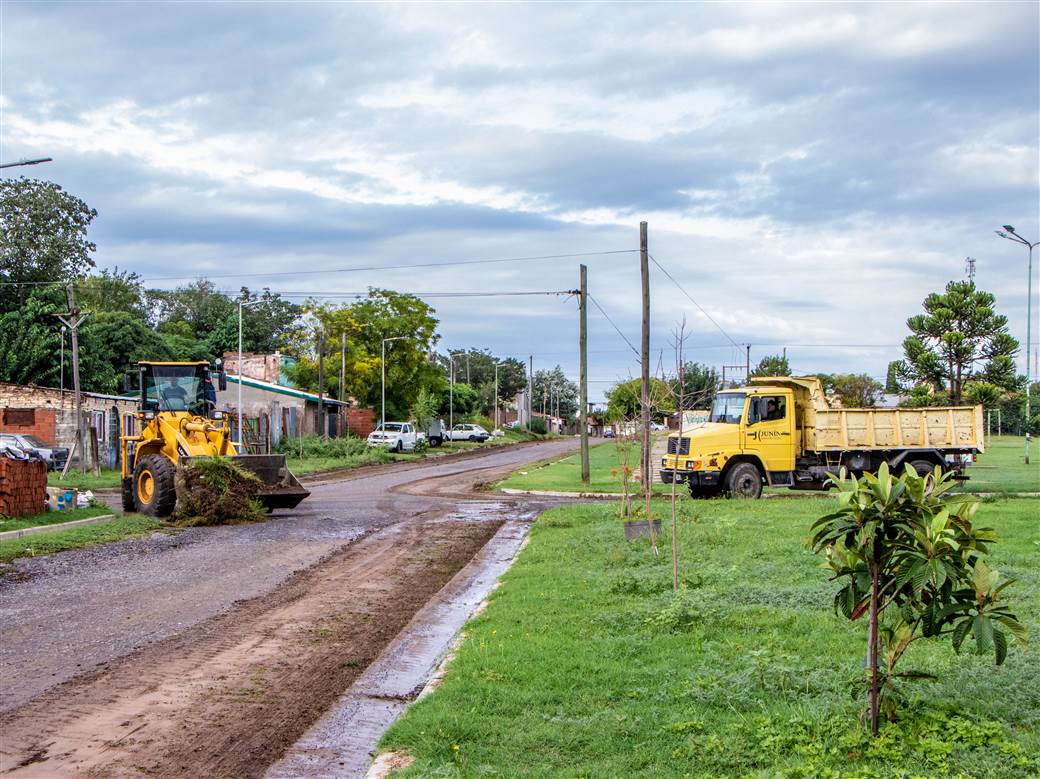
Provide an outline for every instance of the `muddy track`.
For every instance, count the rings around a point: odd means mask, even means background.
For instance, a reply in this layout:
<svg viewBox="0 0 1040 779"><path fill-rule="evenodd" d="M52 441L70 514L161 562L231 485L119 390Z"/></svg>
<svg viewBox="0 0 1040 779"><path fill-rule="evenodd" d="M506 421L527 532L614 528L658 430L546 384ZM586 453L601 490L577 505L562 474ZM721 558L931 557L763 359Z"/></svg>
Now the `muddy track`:
<svg viewBox="0 0 1040 779"><path fill-rule="evenodd" d="M434 595L480 549L502 524L496 521L445 521L437 510L378 531L330 555L319 564L294 575L269 594L236 604L235 608L52 689L27 704L0 717L0 770L11 776L174 776L258 777L337 700L428 599Z"/></svg>

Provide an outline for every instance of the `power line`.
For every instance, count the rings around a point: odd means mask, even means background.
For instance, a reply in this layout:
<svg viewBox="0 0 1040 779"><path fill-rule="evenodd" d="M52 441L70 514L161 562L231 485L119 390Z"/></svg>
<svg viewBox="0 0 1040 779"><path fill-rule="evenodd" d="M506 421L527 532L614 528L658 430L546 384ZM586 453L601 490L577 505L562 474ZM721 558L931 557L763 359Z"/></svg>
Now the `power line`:
<svg viewBox="0 0 1040 779"><path fill-rule="evenodd" d="M497 258L388 265L357 266L331 269L251 273L235 273L213 274L195 273L183 275L141 278L141 282L166 281L199 278L213 279L222 278L261 278L370 271L378 271L486 264L492 264L603 256L631 253L638 251L634 249L518 257ZM0 281L0 285L22 285L27 286L66 283L58 280L24 282Z"/></svg>
<svg viewBox="0 0 1040 779"><path fill-rule="evenodd" d="M721 326L679 283L652 255L647 255L654 263L673 283L715 326L727 339L735 348L742 348Z"/></svg>
<svg viewBox="0 0 1040 779"><path fill-rule="evenodd" d="M638 359L640 358L640 353L613 321L594 297L590 293L588 296L591 301L606 319L614 328L619 335L631 349Z"/></svg>
<svg viewBox="0 0 1040 779"><path fill-rule="evenodd" d="M547 296L572 294L572 290L548 291L488 291L484 292L466 291L416 292L403 292L395 290L395 294L424 298L464 298L487 297L516 296ZM360 299L369 297L369 292L327 292L283 292L267 290L282 297L311 297ZM222 294L237 294L237 292L226 290L217 290Z"/></svg>

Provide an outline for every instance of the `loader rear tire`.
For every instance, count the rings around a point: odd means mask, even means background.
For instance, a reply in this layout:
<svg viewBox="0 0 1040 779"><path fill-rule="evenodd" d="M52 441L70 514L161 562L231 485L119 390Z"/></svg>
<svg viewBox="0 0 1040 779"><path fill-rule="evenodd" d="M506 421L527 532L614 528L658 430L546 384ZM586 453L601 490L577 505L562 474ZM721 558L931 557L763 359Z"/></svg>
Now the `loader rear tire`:
<svg viewBox="0 0 1040 779"><path fill-rule="evenodd" d="M173 513L176 503L175 466L163 455L150 455L140 459L134 471L133 490L137 510L144 514L155 517L167 517Z"/></svg>

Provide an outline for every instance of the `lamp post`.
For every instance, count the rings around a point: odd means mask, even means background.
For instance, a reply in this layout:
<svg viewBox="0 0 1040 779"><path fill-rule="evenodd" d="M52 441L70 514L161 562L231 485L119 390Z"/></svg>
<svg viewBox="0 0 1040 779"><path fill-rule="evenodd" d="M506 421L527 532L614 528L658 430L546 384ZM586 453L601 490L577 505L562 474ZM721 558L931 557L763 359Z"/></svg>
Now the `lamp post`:
<svg viewBox="0 0 1040 779"><path fill-rule="evenodd" d="M1032 251L1040 242L1030 242L1018 234L1012 225L1003 225L1003 230L995 231L997 235L1005 239L1024 245L1028 248L1027 285L1026 357L1026 389L1025 404L1023 416L1025 427L1024 462L1028 465L1030 461L1029 457L1030 439L1029 427L1030 413L1030 398L1032 378L1031 352L1032 340Z"/></svg>
<svg viewBox="0 0 1040 779"><path fill-rule="evenodd" d="M30 166L52 161L51 157L46 157L44 158L24 159L14 162L0 164L0 169L21 166Z"/></svg>
<svg viewBox="0 0 1040 779"><path fill-rule="evenodd" d="M385 434L385 346L387 342L406 339L408 337L402 336L394 337L382 339L381 344L381 423L380 428Z"/></svg>
<svg viewBox="0 0 1040 779"><path fill-rule="evenodd" d="M243 435L242 381L243 343L243 309L259 304L261 300L248 301L238 300L238 338L237 389L237 415L238 419L237 434L237 444L241 444Z"/></svg>

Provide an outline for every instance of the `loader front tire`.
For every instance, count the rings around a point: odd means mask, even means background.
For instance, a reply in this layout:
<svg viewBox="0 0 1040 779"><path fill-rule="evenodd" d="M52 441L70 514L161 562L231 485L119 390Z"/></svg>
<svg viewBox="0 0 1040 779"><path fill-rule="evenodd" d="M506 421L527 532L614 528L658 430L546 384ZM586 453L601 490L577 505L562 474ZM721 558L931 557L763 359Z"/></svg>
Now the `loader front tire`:
<svg viewBox="0 0 1040 779"><path fill-rule="evenodd" d="M166 517L172 514L176 504L175 467L168 459L161 455L150 455L140 459L135 469L133 486L136 506L139 512L154 517Z"/></svg>
<svg viewBox="0 0 1040 779"><path fill-rule="evenodd" d="M134 479L132 476L121 480L121 489L122 507L124 512L133 512L137 511L137 507L134 488Z"/></svg>

